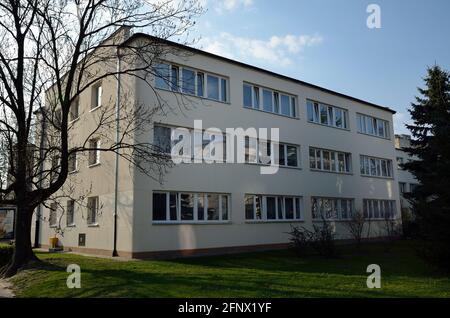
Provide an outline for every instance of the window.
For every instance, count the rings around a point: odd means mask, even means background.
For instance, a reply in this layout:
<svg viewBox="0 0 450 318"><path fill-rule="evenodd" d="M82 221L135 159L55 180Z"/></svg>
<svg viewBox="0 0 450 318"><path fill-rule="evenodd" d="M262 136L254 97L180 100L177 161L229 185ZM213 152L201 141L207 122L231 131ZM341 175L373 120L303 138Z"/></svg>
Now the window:
<svg viewBox="0 0 450 318"><path fill-rule="evenodd" d="M219 78L215 76L209 75L207 75L207 97L210 99L218 100L219 98Z"/></svg>
<svg viewBox="0 0 450 318"><path fill-rule="evenodd" d="M102 104L102 88L101 83L93 86L92 101L91 109L94 109L101 106Z"/></svg>
<svg viewBox="0 0 450 318"><path fill-rule="evenodd" d="M170 86L172 91L178 91L180 90L179 83L180 79L179 72L179 67L172 65L171 70Z"/></svg>
<svg viewBox="0 0 450 318"><path fill-rule="evenodd" d="M95 197L88 197L87 206L87 224L90 225L97 225L97 221L99 205L99 199L96 195Z"/></svg>
<svg viewBox="0 0 450 318"><path fill-rule="evenodd" d="M156 88L167 89L169 89L170 74L169 69L170 66L167 64L161 63L157 65L156 64L155 71L156 75L155 80L155 84Z"/></svg>
<svg viewBox="0 0 450 318"><path fill-rule="evenodd" d="M319 220L323 219L330 220L344 220L352 217L354 210L354 199L344 198L336 198L316 197L312 197L311 202L312 216L313 220Z"/></svg>
<svg viewBox="0 0 450 318"><path fill-rule="evenodd" d="M389 139L389 125L388 121L373 117L361 114L357 114L357 128L359 133L367 134Z"/></svg>
<svg viewBox="0 0 450 318"><path fill-rule="evenodd" d="M302 220L302 198L294 196L285 196L263 195L247 194L244 199L246 220L253 221L267 221Z"/></svg>
<svg viewBox="0 0 450 318"><path fill-rule="evenodd" d="M258 154L257 153L257 139L253 138L248 137L250 136L245 136L245 162L248 163L256 163Z"/></svg>
<svg viewBox="0 0 450 318"><path fill-rule="evenodd" d="M194 194L180 194L180 208L181 220L193 220L194 218Z"/></svg>
<svg viewBox="0 0 450 318"><path fill-rule="evenodd" d="M67 202L66 221L66 225L70 227L75 225L74 219L75 201L73 200L68 200Z"/></svg>
<svg viewBox="0 0 450 318"><path fill-rule="evenodd" d="M171 152L171 128L163 126L159 126L155 125L154 128L153 144L157 151L160 152L168 154L172 153Z"/></svg>
<svg viewBox="0 0 450 318"><path fill-rule="evenodd" d="M195 95L195 79L196 81L195 75L195 71L189 69L183 68L182 73L183 82L182 83L182 89L183 93L194 95Z"/></svg>
<svg viewBox="0 0 450 318"><path fill-rule="evenodd" d="M392 219L396 217L396 210L395 201L391 200L363 199L363 203L364 217L367 219L385 219L387 218Z"/></svg>
<svg viewBox="0 0 450 318"><path fill-rule="evenodd" d="M290 117L297 117L296 104L296 97L285 94L266 88L262 88L262 110L268 112L274 113ZM249 108L260 109L260 87L245 83L243 85L243 99L244 107Z"/></svg>
<svg viewBox="0 0 450 318"><path fill-rule="evenodd" d="M69 154L68 159L68 173L77 171L77 153L75 152L73 152Z"/></svg>
<svg viewBox="0 0 450 318"><path fill-rule="evenodd" d="M79 118L79 99L77 98L78 99L74 100L70 107L69 117L69 121L73 121Z"/></svg>
<svg viewBox="0 0 450 318"><path fill-rule="evenodd" d="M307 118L309 122L330 126L343 129L348 129L348 111L344 109L334 106L328 105L313 101L307 99Z"/></svg>
<svg viewBox="0 0 450 318"><path fill-rule="evenodd" d="M229 216L229 202L230 196L227 194L203 193L162 192L153 192L153 221L174 222L185 222L189 223L196 222L202 222L227 221Z"/></svg>
<svg viewBox="0 0 450 318"><path fill-rule="evenodd" d="M204 88L205 84L204 79L204 74L200 72L197 72L197 96L203 97L204 95Z"/></svg>
<svg viewBox="0 0 450 318"><path fill-rule="evenodd" d="M89 166L95 165L100 163L100 149L99 151L100 145L100 140L98 139L91 139L89 142L89 146L90 150L89 151L89 155L88 162Z"/></svg>
<svg viewBox="0 0 450 318"><path fill-rule="evenodd" d="M252 98L252 86L244 84L243 89L243 101L244 107L248 107L251 108L253 107Z"/></svg>
<svg viewBox="0 0 450 318"><path fill-rule="evenodd" d="M298 167L300 166L299 161L299 146L295 145L283 144L279 144L279 153L278 162L280 166L294 167Z"/></svg>
<svg viewBox="0 0 450 318"><path fill-rule="evenodd" d="M396 157L396 160L398 169L402 169L402 166L400 166L404 163L404 159L401 157Z"/></svg>
<svg viewBox="0 0 450 318"><path fill-rule="evenodd" d="M268 90L264 89L263 92L263 110L269 112L273 112L272 97L272 92Z"/></svg>
<svg viewBox="0 0 450 318"><path fill-rule="evenodd" d="M164 63L160 63L155 68L155 87L161 89L168 90L201 97L223 102L228 102L228 78L210 74L190 68Z"/></svg>
<svg viewBox="0 0 450 318"><path fill-rule="evenodd" d="M384 177L388 178L392 178L392 161L388 159L376 158L363 155L360 155L360 169L361 175L366 176Z"/></svg>
<svg viewBox="0 0 450 318"><path fill-rule="evenodd" d="M57 214L57 203L55 202L50 204L49 219L49 226L52 227L57 227L58 223Z"/></svg>
<svg viewBox="0 0 450 318"><path fill-rule="evenodd" d="M399 182L399 189L401 194L403 194L407 192L406 189L406 183L402 182Z"/></svg>
<svg viewBox="0 0 450 318"><path fill-rule="evenodd" d="M340 152L329 150L321 149L310 147L309 155L310 157L310 169L315 170L329 171L343 173L351 173L351 154L349 153Z"/></svg>

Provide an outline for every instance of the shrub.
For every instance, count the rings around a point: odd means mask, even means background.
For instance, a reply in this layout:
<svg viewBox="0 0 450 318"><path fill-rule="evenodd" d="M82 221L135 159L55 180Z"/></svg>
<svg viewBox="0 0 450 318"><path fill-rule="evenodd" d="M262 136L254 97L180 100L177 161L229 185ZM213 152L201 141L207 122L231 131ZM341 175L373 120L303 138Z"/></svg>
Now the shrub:
<svg viewBox="0 0 450 318"><path fill-rule="evenodd" d="M363 238L363 231L366 223L366 219L363 213L362 212L357 210L353 213L349 219L344 221L344 225L348 231L351 237L357 244L359 247Z"/></svg>
<svg viewBox="0 0 450 318"><path fill-rule="evenodd" d="M15 248L11 245L6 245L0 244L0 267L4 266L5 265L9 262L12 257L14 249Z"/></svg>
<svg viewBox="0 0 450 318"><path fill-rule="evenodd" d="M337 249L335 243L335 236L330 222L323 219L321 225L313 224L313 231L309 230L304 227L297 227L293 226L291 232L288 233L292 236L290 238L291 246L299 256L303 256L312 249L318 254L327 258L334 257L338 255Z"/></svg>

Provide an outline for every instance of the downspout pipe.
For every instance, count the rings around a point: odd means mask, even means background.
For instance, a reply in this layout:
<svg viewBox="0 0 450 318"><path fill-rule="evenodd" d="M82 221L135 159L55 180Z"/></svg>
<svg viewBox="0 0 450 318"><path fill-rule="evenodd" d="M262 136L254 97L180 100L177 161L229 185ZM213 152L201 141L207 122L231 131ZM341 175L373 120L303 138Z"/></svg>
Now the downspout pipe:
<svg viewBox="0 0 450 318"><path fill-rule="evenodd" d="M117 232L118 210L118 193L119 171L119 149L117 149L115 153L115 166L114 189L114 212L113 216L114 220L113 233L113 248L112 257L118 257L117 246ZM116 121L116 144L118 144L120 140L120 106L121 84L121 76L120 72L121 68L121 64L120 47L117 50L117 88L115 117Z"/></svg>
<svg viewBox="0 0 450 318"><path fill-rule="evenodd" d="M39 113L41 118L41 122L40 143L39 156L40 160L39 167L39 177L40 175L39 183L39 187L42 187L42 175L44 167L43 158L44 147L45 143L44 139L46 126L45 117L43 113L43 109L42 108L36 113ZM35 231L34 248L39 248L40 246L40 226L41 222L40 221L42 214L42 204L39 204L37 208L35 224Z"/></svg>

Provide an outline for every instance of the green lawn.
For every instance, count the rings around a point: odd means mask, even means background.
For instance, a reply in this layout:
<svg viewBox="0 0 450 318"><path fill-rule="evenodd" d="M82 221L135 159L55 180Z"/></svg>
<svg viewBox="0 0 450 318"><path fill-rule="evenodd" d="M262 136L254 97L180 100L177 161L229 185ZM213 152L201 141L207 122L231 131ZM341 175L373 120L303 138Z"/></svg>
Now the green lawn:
<svg viewBox="0 0 450 318"><path fill-rule="evenodd" d="M58 254L38 253L39 257L49 265L44 269L33 269L22 272L13 279L18 297L24 297L450 297L450 280L448 276L441 274L429 267L416 257L412 248L413 242L398 242L390 252L385 252L383 244L366 244L359 253L351 246L342 247L342 254L340 258L330 260L314 256L299 258L289 251L280 251L240 254L240 255L183 259L164 261L124 261L87 257L70 254ZM382 272L382 288L377 290L366 288L366 267L371 263L380 264ZM82 273L82 289L67 289L66 284L66 265L74 263L80 265Z"/></svg>

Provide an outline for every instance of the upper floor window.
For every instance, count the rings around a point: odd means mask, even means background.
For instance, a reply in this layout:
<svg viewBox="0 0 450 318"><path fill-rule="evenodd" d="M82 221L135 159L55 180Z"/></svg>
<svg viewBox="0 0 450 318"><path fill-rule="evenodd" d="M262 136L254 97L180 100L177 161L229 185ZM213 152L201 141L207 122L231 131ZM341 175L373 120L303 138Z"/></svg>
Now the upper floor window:
<svg viewBox="0 0 450 318"><path fill-rule="evenodd" d="M354 200L346 198L334 198L316 197L312 197L311 202L312 216L313 220L318 220L322 219L329 220L343 220L351 218L353 214L354 210Z"/></svg>
<svg viewBox="0 0 450 318"><path fill-rule="evenodd" d="M351 154L347 153L329 150L310 147L309 151L310 163L310 168L314 170L330 171L332 172L351 173Z"/></svg>
<svg viewBox="0 0 450 318"><path fill-rule="evenodd" d="M397 168L399 169L403 169L401 165L404 163L404 159L401 157L396 157L397 164Z"/></svg>
<svg viewBox="0 0 450 318"><path fill-rule="evenodd" d="M68 159L68 173L77 171L77 153L75 152L73 152L69 154Z"/></svg>
<svg viewBox="0 0 450 318"><path fill-rule="evenodd" d="M79 99L77 98L78 99L74 100L70 107L69 117L69 121L73 121L79 118Z"/></svg>
<svg viewBox="0 0 450 318"><path fill-rule="evenodd" d="M344 109L334 106L328 105L313 101L307 99L307 117L309 122L311 122L334 127L344 129L348 129L348 111Z"/></svg>
<svg viewBox="0 0 450 318"><path fill-rule="evenodd" d="M294 96L283 93L266 88L261 88L252 84L244 83L243 86L243 103L244 107L257 109L290 117L297 117L296 102L296 97Z"/></svg>
<svg viewBox="0 0 450 318"><path fill-rule="evenodd" d="M384 138L389 139L389 125L388 121L373 117L361 114L357 114L357 128L359 133L367 134Z"/></svg>
<svg viewBox="0 0 450 318"><path fill-rule="evenodd" d="M360 155L360 165L361 175L366 176L386 177L390 178L393 176L392 171L392 160L366 156L364 155Z"/></svg>
<svg viewBox="0 0 450 318"><path fill-rule="evenodd" d="M228 221L230 210L230 195L226 194L208 193L173 192L158 192L153 192L153 211L152 215L153 221L176 222L201 222Z"/></svg>
<svg viewBox="0 0 450 318"><path fill-rule="evenodd" d="M94 109L101 106L102 104L102 87L101 83L94 85L92 89L92 98L91 109Z"/></svg>
<svg viewBox="0 0 450 318"><path fill-rule="evenodd" d="M401 194L405 194L407 192L406 190L406 186L407 184L403 182L399 182L399 189Z"/></svg>
<svg viewBox="0 0 450 318"><path fill-rule="evenodd" d="M95 165L100 163L100 139L95 138L90 140L89 141L89 145L90 151L89 149L88 164L90 166Z"/></svg>
<svg viewBox="0 0 450 318"><path fill-rule="evenodd" d="M155 84L156 88L170 90L223 102L228 102L229 98L228 94L228 79L222 76L207 73L190 68L166 63L160 63L155 66L155 74L156 72Z"/></svg>
<svg viewBox="0 0 450 318"><path fill-rule="evenodd" d="M279 143L274 143L270 141L258 140L245 136L245 162L248 163L271 164L272 153L274 154L275 160L277 160L279 166L292 167L300 167L300 146L291 144ZM274 147L278 147L278 158L273 151Z"/></svg>
<svg viewBox="0 0 450 318"><path fill-rule="evenodd" d="M303 220L302 211L302 198L294 196L264 195L259 195L247 194L244 199L245 211L245 220L259 221Z"/></svg>

